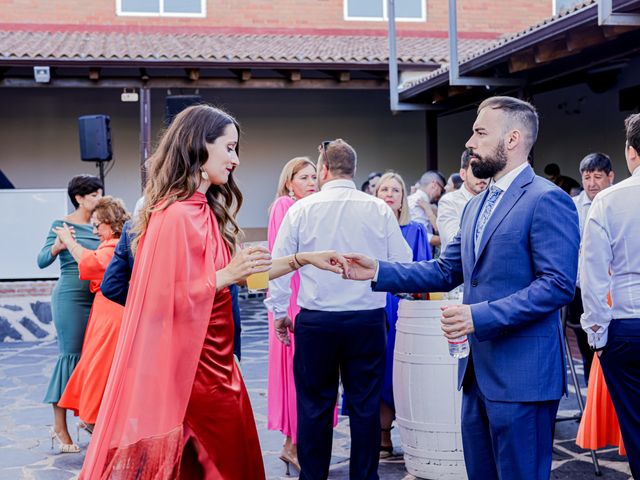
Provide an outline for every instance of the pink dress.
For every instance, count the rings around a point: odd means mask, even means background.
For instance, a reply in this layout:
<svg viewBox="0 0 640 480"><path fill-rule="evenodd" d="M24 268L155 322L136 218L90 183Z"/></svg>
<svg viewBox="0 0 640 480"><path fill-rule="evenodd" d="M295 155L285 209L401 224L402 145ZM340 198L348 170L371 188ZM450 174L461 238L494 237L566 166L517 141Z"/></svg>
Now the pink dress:
<svg viewBox="0 0 640 480"><path fill-rule="evenodd" d="M290 334L291 345L288 347L278 340L275 334L273 313L268 312L269 327L268 396L268 429L282 432L286 436L292 438L293 443L297 443L297 419L296 394L293 371L293 360L295 348L295 335ZM283 195L275 201L271 208L268 229L268 248L272 251L278 231L287 211L294 203L293 199ZM295 323L295 318L300 309L297 304L297 298L300 285L299 273L295 272L291 279L291 295L288 316Z"/></svg>

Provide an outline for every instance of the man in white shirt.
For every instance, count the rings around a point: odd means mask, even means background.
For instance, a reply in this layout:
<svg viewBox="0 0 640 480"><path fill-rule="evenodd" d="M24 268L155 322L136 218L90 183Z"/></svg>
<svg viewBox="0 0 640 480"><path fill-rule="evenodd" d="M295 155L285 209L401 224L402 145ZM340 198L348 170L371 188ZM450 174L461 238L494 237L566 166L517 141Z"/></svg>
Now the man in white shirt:
<svg viewBox="0 0 640 480"><path fill-rule="evenodd" d="M581 324L588 336L591 347L598 353L606 383L618 417L622 436L634 478L640 478L640 362L640 206L640 114L633 114L625 120L626 134L625 156L631 177L599 193L594 199L586 221L582 245L583 253L580 258L580 278L584 311ZM607 297L611 294L612 306L608 306Z"/></svg>
<svg viewBox="0 0 640 480"><path fill-rule="evenodd" d="M583 189L581 193L573 198L574 203L578 211L580 231L582 237L587 216L593 200L598 193L612 185L615 177L610 157L602 153L590 153L581 160L579 168ZM585 381L588 383L593 356L593 352L589 345L586 333L581 328L580 321L583 310L579 279L578 275L575 295L573 300L567 307L567 325L574 329L583 361ZM598 252L591 252L592 255Z"/></svg>
<svg viewBox="0 0 640 480"><path fill-rule="evenodd" d="M438 204L437 227L439 233L441 245L441 255L446 249L447 244L451 242L460 229L460 222L464 208L469 200L485 190L487 186L487 180L476 178L470 166L470 154L467 149L462 153L460 173L463 183L459 189L447 194L443 195Z"/></svg>
<svg viewBox="0 0 640 480"><path fill-rule="evenodd" d="M435 235L437 210L435 206L445 192L445 188L446 182L444 176L438 171L432 170L424 173L421 177L415 192L407 197L411 220L424 224L427 229L430 246L435 247L440 246L440 241L437 235Z"/></svg>
<svg viewBox="0 0 640 480"><path fill-rule="evenodd" d="M380 401L384 371L386 335L385 315L386 293L372 292L368 284L345 280L335 274L301 268L298 301L301 310L295 320L294 376L297 394L298 420L298 457L301 468L301 479L327 479L331 455L333 417L340 375L349 401L351 438L350 479L376 479L380 446ZM321 191L297 201L288 211L278 232L272 254L277 257L327 247L344 251L363 251L374 256L396 261L411 261L412 253L402 234L392 210L380 199L357 190L353 180L356 168L356 151L342 139L321 143L317 170ZM294 320L287 317L290 295L290 274L270 282L270 297L265 303L274 314L276 334L287 345Z"/></svg>

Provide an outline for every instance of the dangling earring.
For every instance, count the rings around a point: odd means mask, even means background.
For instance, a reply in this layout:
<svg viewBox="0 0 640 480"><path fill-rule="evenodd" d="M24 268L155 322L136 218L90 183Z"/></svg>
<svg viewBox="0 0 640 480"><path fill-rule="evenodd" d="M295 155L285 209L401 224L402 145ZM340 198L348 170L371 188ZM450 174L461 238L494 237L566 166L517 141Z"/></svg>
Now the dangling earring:
<svg viewBox="0 0 640 480"><path fill-rule="evenodd" d="M201 171L201 175L203 180L207 181L209 180L209 176L207 172L203 169Z"/></svg>
<svg viewBox="0 0 640 480"><path fill-rule="evenodd" d="M290 198L295 199L295 194L293 190L291 189L289 189L288 196L289 194Z"/></svg>

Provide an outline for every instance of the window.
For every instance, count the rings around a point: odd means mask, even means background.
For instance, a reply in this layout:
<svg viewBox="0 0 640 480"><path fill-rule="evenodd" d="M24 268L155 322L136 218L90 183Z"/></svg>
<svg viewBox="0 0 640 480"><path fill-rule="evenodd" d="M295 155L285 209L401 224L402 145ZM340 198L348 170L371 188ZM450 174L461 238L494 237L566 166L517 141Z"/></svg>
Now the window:
<svg viewBox="0 0 640 480"><path fill-rule="evenodd" d="M579 4L584 3L584 0L553 0L553 15L557 15L566 10L570 9Z"/></svg>
<svg viewBox="0 0 640 480"><path fill-rule="evenodd" d="M344 0L344 16L345 20L365 21L385 21L388 19L387 12L387 0ZM405 21L416 21L421 22L426 21L426 0L395 0L396 20Z"/></svg>
<svg viewBox="0 0 640 480"><path fill-rule="evenodd" d="M158 16L181 17L206 17L206 0L116 0L117 15L122 16Z"/></svg>

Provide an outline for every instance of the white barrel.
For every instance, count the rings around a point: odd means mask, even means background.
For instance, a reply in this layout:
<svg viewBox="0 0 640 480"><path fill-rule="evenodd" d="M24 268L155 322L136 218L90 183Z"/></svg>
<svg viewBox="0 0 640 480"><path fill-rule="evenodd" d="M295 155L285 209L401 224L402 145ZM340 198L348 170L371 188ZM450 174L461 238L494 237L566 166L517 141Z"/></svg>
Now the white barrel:
<svg viewBox="0 0 640 480"><path fill-rule="evenodd" d="M466 479L460 424L462 394L457 389L457 361L448 354L448 344L441 329L441 306L461 303L458 301L420 301L400 300L399 305L393 369L393 383L396 417L407 471L416 477L430 479Z"/></svg>

